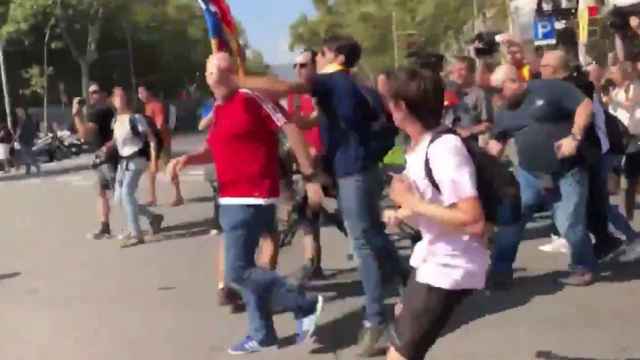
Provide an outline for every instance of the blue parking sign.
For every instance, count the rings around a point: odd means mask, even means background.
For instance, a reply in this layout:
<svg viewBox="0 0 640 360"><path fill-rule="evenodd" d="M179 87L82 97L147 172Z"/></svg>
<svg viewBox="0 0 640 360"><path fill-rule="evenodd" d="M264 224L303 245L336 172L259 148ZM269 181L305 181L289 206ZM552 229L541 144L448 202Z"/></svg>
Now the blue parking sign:
<svg viewBox="0 0 640 360"><path fill-rule="evenodd" d="M538 18L534 19L534 27L533 31L534 37L534 41L535 45L551 45L556 44L556 38L555 17L545 17L543 18Z"/></svg>

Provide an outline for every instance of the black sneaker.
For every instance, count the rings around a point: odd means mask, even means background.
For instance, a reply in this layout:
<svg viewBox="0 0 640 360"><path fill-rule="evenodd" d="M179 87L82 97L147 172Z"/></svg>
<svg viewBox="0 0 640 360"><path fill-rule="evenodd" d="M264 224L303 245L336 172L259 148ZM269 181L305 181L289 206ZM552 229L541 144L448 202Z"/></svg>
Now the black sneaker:
<svg viewBox="0 0 640 360"><path fill-rule="evenodd" d="M609 241L605 243L597 242L594 246L594 255L597 261L601 261L606 259L620 250L624 246L624 242L620 239L612 236Z"/></svg>
<svg viewBox="0 0 640 360"><path fill-rule="evenodd" d="M490 291L506 291L510 290L513 286L514 281L513 274L509 273L501 273L491 272L487 279L486 289Z"/></svg>
<svg viewBox="0 0 640 360"><path fill-rule="evenodd" d="M151 229L152 236L153 235L157 235L161 230L162 224L164 220L164 216L159 214L155 215L154 214L152 218L149 222Z"/></svg>
<svg viewBox="0 0 640 360"><path fill-rule="evenodd" d="M87 239L94 240L102 240L111 239L112 235L110 231L101 228L97 231L93 233L87 234Z"/></svg>
<svg viewBox="0 0 640 360"><path fill-rule="evenodd" d="M321 266L317 266L313 268L311 278L312 280L319 281L326 280L327 277L326 276Z"/></svg>

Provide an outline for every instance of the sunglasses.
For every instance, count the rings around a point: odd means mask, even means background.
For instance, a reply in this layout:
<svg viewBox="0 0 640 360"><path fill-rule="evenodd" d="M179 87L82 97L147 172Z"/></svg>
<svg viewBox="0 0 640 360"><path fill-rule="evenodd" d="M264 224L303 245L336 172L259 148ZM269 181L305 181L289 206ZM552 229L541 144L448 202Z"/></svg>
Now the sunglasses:
<svg viewBox="0 0 640 360"><path fill-rule="evenodd" d="M297 63L293 65L293 68L296 69L304 69L308 67L310 65L307 63Z"/></svg>
<svg viewBox="0 0 640 360"><path fill-rule="evenodd" d="M90 93L88 94L93 95L100 94L100 90L92 90L88 92Z"/></svg>

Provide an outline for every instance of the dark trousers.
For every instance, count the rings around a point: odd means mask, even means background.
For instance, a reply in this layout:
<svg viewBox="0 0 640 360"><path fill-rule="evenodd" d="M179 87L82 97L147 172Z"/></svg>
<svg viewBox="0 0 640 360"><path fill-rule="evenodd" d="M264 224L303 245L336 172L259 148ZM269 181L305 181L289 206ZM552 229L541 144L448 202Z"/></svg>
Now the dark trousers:
<svg viewBox="0 0 640 360"><path fill-rule="evenodd" d="M423 360L430 349L439 337L451 318L456 308L471 294L473 290L448 290L417 282L415 270L409 281L402 300L403 308L395 322L391 337L391 341L395 350L408 360Z"/></svg>
<svg viewBox="0 0 640 360"><path fill-rule="evenodd" d="M595 239L595 247L603 249L609 248L615 246L616 238L608 231L608 219L609 199L607 181L607 174L602 171L604 165L605 157L599 157L597 161L593 161L587 168L589 180L589 188L587 208L587 217L588 229Z"/></svg>

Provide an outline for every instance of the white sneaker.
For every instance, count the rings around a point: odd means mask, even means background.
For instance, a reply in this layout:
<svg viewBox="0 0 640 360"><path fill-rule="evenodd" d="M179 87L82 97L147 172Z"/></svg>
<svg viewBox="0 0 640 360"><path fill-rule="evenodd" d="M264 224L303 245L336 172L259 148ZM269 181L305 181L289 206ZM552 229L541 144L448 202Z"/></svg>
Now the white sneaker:
<svg viewBox="0 0 640 360"><path fill-rule="evenodd" d="M544 252L557 253L569 253L569 245L566 239L553 235L551 236L551 242L545 245L540 246L539 249Z"/></svg>

